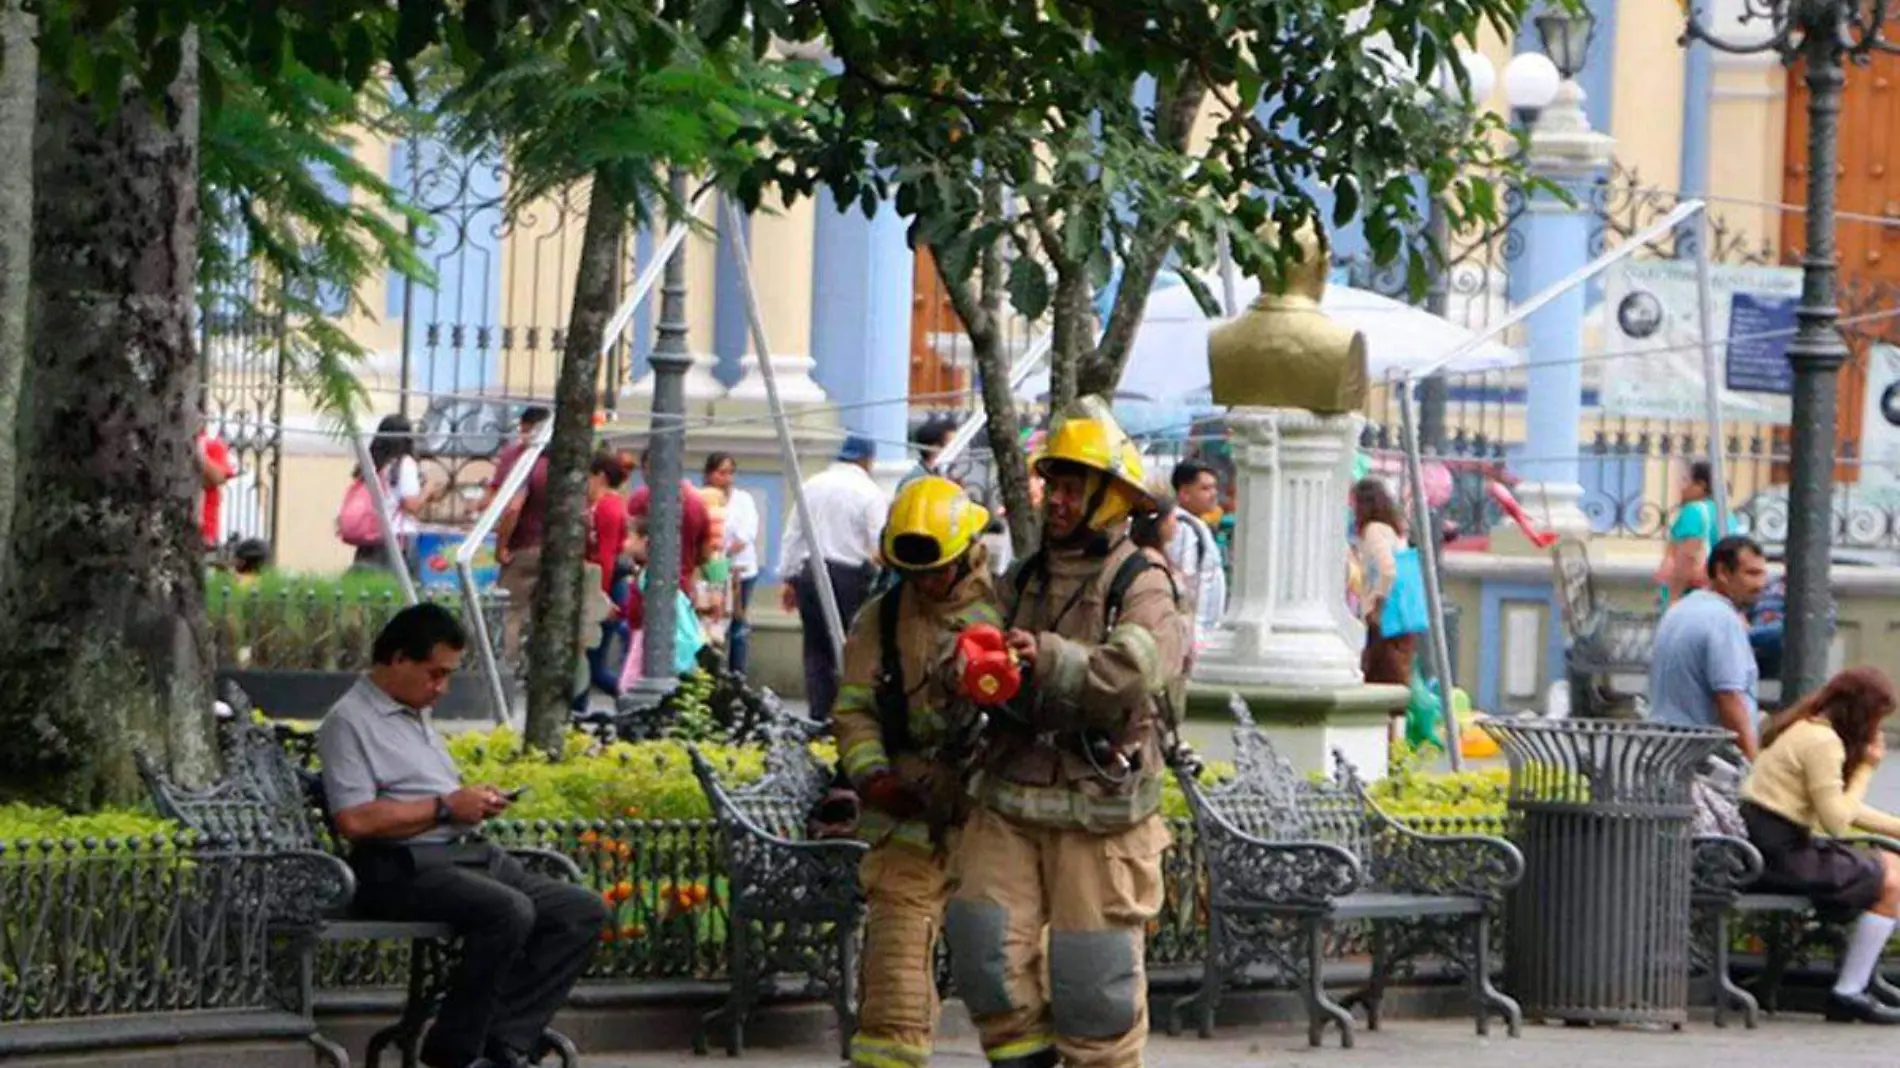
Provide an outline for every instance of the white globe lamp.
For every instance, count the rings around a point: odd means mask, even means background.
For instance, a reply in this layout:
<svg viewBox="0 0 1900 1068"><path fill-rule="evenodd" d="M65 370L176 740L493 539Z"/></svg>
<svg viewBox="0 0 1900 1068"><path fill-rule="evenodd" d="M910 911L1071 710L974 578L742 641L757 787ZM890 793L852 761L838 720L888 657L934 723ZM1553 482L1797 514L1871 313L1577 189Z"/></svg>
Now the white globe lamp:
<svg viewBox="0 0 1900 1068"><path fill-rule="evenodd" d="M1564 80L1555 63L1548 57L1538 52L1525 52L1514 57L1505 67L1502 80L1507 104L1515 112L1531 121L1555 99Z"/></svg>

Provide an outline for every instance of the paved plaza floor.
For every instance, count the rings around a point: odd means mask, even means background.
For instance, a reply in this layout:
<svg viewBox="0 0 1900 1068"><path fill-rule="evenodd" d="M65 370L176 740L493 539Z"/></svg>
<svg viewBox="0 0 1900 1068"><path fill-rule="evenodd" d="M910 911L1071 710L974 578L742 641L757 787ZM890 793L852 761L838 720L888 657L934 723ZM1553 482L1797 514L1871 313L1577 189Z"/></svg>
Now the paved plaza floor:
<svg viewBox="0 0 1900 1068"><path fill-rule="evenodd" d="M1766 1021L1753 1032L1734 1026L1719 1030L1702 1018L1680 1032L1527 1025L1520 1039L1477 1037L1469 1021L1396 1020L1379 1034L1360 1033L1354 1050L1308 1048L1302 1028L1227 1028L1211 1040L1154 1036L1148 1049L1147 1068L1247 1068L1258 1064L1296 1068L1364 1068L1389 1065L1417 1068L1679 1068L1697 1063L1725 1068L1788 1068L1806 1066L1887 1068L1900 1062L1900 1032L1862 1025L1829 1025L1812 1016L1788 1016ZM825 1068L839 1063L834 1053L813 1045L794 1049L750 1049L735 1063L718 1051L703 1059L684 1051L587 1058L595 1068L705 1068L722 1062L748 1068ZM946 1068L980 1068L985 1063L972 1039L958 1039L931 1061Z"/></svg>

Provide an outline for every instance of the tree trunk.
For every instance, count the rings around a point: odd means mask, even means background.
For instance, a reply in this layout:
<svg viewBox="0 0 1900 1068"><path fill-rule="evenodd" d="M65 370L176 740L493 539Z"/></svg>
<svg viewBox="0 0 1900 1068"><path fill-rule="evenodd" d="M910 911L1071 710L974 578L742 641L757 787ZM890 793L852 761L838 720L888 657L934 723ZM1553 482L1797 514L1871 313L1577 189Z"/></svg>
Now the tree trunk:
<svg viewBox="0 0 1900 1068"><path fill-rule="evenodd" d="M1033 550L1038 540L1039 524L1030 499L1027 463L1020 441L1020 424L1009 386L1008 365L1000 346L992 343L973 345L973 354L981 382L982 402L987 417L985 429L999 490L1004 504L1014 552L1019 557Z"/></svg>
<svg viewBox="0 0 1900 1068"><path fill-rule="evenodd" d="M12 147L0 157L0 588L4 588L8 566L5 549L11 531L16 489L16 429L22 372L28 341L27 321L32 227L32 145L35 120L37 53L33 40L35 19L21 10L21 0L0 0L0 143Z"/></svg>
<svg viewBox="0 0 1900 1068"><path fill-rule="evenodd" d="M541 561L541 579L535 588L529 649L526 734L530 743L557 753L568 718L576 665L585 556L587 482L593 447L593 422L598 396L598 381L605 327L615 308L615 268L625 210L609 184L597 178L593 185L555 401L554 430L547 453L549 460L547 526Z"/></svg>
<svg viewBox="0 0 1900 1068"><path fill-rule="evenodd" d="M1051 381L1050 411L1059 413L1085 392L1103 392L1106 397L1113 391L1113 383L1107 391L1086 388L1081 374L1084 355L1093 349L1095 330L1086 276L1080 267L1059 269L1053 304L1053 331L1051 355Z"/></svg>
<svg viewBox="0 0 1900 1068"><path fill-rule="evenodd" d="M40 83L34 142L32 354L23 375L18 448L18 500L25 502L11 542L12 566L0 618L0 779L6 793L83 806L130 801L141 794L130 751L139 746L186 781L204 781L215 768L208 645L203 622L203 555L197 521L198 477L192 439L198 426L201 368L194 340L194 281L198 232L198 69L195 40L187 36L180 77L159 103L129 88L110 119L50 77Z"/></svg>

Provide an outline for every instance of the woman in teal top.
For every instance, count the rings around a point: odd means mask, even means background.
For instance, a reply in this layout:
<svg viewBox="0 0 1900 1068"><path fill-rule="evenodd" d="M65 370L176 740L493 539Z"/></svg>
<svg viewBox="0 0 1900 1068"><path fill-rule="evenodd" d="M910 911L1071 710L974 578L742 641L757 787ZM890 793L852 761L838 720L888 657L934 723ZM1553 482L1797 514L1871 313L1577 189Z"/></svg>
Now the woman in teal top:
<svg viewBox="0 0 1900 1068"><path fill-rule="evenodd" d="M1709 554L1715 542L1722 536L1739 531L1737 519L1731 514L1723 530L1717 531L1711 464L1705 460L1692 463L1681 490L1682 504L1669 530L1667 547L1661 565L1655 575L1662 605L1665 609L1691 590L1706 585L1706 567Z"/></svg>

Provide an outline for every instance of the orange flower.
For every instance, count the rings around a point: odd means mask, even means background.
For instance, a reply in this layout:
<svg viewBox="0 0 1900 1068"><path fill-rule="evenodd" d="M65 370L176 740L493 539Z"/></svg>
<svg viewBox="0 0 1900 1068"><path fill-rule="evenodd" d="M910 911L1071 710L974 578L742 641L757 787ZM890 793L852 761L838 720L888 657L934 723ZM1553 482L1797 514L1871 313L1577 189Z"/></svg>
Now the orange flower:
<svg viewBox="0 0 1900 1068"><path fill-rule="evenodd" d="M623 811L626 818L637 818L640 814L641 810L638 806L629 806Z"/></svg>
<svg viewBox="0 0 1900 1068"><path fill-rule="evenodd" d="M629 924L622 927L619 932L620 939L636 939L642 937L644 933L644 928L637 924Z"/></svg>
<svg viewBox="0 0 1900 1068"><path fill-rule="evenodd" d="M617 900L623 902L634 896L635 890L632 884L627 881L621 881L615 885L611 892L616 896Z"/></svg>
<svg viewBox="0 0 1900 1068"><path fill-rule="evenodd" d="M579 835L579 841L582 846L591 848L599 842L599 834L591 829Z"/></svg>
<svg viewBox="0 0 1900 1068"><path fill-rule="evenodd" d="M610 928L606 928L601 931L599 937L601 942L610 944L616 940L616 932Z"/></svg>
<svg viewBox="0 0 1900 1068"><path fill-rule="evenodd" d="M710 890L705 884L701 883L693 886L690 891L695 904L703 904L710 898Z"/></svg>
<svg viewBox="0 0 1900 1068"><path fill-rule="evenodd" d="M620 842L615 845L614 852L622 860L630 859L633 853L633 849L631 845L625 842Z"/></svg>

